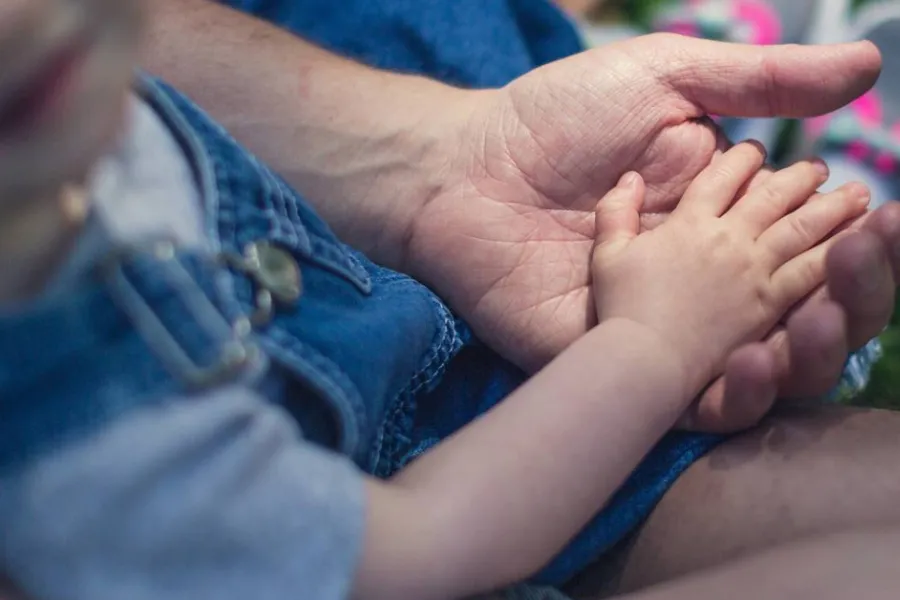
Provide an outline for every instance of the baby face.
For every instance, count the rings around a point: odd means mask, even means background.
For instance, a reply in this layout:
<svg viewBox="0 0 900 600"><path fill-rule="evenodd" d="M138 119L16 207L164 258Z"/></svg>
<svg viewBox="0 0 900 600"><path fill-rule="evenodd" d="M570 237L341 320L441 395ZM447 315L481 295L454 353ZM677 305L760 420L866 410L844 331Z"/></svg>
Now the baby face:
<svg viewBox="0 0 900 600"><path fill-rule="evenodd" d="M39 194L52 193L63 184L79 182L116 136L123 116L124 102L135 64L140 0L1 0L0 5L0 213Z"/></svg>

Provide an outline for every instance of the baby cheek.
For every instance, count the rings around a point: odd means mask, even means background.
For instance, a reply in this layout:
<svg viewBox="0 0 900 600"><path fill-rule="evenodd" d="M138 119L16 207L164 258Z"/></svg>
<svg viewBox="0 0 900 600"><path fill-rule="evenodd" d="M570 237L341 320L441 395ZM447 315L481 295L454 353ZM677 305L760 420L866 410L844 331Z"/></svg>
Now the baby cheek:
<svg viewBox="0 0 900 600"><path fill-rule="evenodd" d="M110 148L115 142L123 137L126 133L128 100L129 96L128 91L124 90L116 105L115 115L110 119L108 128L105 136L103 139L105 149Z"/></svg>
<svg viewBox="0 0 900 600"><path fill-rule="evenodd" d="M42 13L46 13L49 4L47 0L3 0L0 4L0 37L4 37L23 30L23 28L34 24Z"/></svg>

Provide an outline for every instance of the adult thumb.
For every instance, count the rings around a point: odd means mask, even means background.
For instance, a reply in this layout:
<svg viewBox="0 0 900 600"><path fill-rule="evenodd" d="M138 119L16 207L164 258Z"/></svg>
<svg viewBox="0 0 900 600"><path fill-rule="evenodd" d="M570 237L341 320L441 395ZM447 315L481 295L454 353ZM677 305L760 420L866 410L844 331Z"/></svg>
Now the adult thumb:
<svg viewBox="0 0 900 600"><path fill-rule="evenodd" d="M828 45L808 45L755 46L705 40L670 34L657 34L643 37L641 42L649 56L656 57L655 74L659 80L689 103L696 116L708 114L741 117L808 117L827 113L846 105L870 89L878 78L881 68L881 56L877 47L868 41Z"/></svg>

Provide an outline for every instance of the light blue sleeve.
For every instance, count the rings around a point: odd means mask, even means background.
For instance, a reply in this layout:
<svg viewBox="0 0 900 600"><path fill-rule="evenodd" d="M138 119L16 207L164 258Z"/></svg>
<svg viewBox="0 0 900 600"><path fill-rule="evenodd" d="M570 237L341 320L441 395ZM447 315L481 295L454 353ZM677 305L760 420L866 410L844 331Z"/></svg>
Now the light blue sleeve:
<svg viewBox="0 0 900 600"><path fill-rule="evenodd" d="M289 416L244 388L230 388L200 397L183 398L134 412L91 437L31 464L26 470L0 481L0 567L30 596L41 600L169 600L342 599L348 595L364 534L364 479L349 460L304 442Z"/></svg>

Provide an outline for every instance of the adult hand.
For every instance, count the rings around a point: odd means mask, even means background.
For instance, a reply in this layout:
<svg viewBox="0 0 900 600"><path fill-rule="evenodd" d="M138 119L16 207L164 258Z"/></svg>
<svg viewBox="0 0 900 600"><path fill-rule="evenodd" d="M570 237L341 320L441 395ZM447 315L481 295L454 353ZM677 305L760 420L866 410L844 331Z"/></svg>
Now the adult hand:
<svg viewBox="0 0 900 600"><path fill-rule="evenodd" d="M298 188L342 238L382 263L413 274L435 287L489 344L528 370L539 368L594 324L588 274L596 202L626 170L638 170L650 187L644 222L649 226L677 202L687 183L707 164L721 141L703 114L803 116L830 111L858 96L874 82L881 62L876 48L868 43L830 47L744 47L666 35L649 36L586 53L537 70L501 90L463 91L418 78L376 71L332 56L278 29L205 0L157 0L149 55L155 71L191 95L244 143ZM878 330L862 326L855 288L847 285L848 338ZM796 361L782 391L816 387ZM716 401L704 400L702 415L723 414L722 385ZM899 241L895 232L883 232L887 247ZM842 272L859 273L852 264Z"/></svg>
<svg viewBox="0 0 900 600"><path fill-rule="evenodd" d="M649 186L643 224L650 228L675 206L688 183L707 165L722 142L705 115L803 117L831 111L859 96L873 84L881 67L878 50L868 43L818 47L749 47L658 33L598 49L543 67L498 92L484 92L473 100L455 164L448 165L446 185L419 212L409 231L408 265L415 275L433 285L466 318L485 341L527 370L536 370L594 324L589 277L589 256L594 232L593 212L597 201L628 169L640 172ZM842 282L836 299L846 314L847 332L839 342L804 336L811 350L795 352L795 364L784 368L782 392L811 393L821 382L806 380L822 356L875 333L887 320L881 313L873 320L867 303L890 304L893 277L873 295ZM869 227L877 243L865 251L878 257L848 257L828 270L832 282L858 279L866 262L890 265L887 249L900 242L897 227ZM713 386L694 415L695 426L717 430L736 428L715 417L728 402L722 384ZM791 345L784 335L773 336L772 347ZM840 250L835 256L859 251Z"/></svg>
<svg viewBox="0 0 900 600"><path fill-rule="evenodd" d="M682 424L684 428L723 433L738 431L757 424L771 409L778 395L797 397L824 394L837 383L849 351L859 347L882 331L893 311L896 283L900 278L900 203L883 206L863 220L855 232L838 242L829 252L826 267L828 285L791 315L786 327L778 329L764 342L749 345L736 351L727 364L726 375L711 385L700 400L685 415Z"/></svg>

